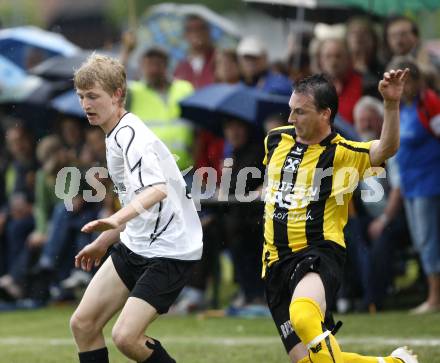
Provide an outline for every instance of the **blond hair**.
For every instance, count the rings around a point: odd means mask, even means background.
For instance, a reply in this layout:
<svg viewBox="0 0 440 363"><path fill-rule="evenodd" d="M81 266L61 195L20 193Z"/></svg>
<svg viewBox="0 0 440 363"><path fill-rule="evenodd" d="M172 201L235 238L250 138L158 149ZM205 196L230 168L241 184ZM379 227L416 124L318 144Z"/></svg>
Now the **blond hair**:
<svg viewBox="0 0 440 363"><path fill-rule="evenodd" d="M122 91L122 96L119 104L124 107L125 103L127 90L126 73L123 65L118 60L110 57L94 53L74 72L74 87L77 89L87 90L93 88L97 82L111 97L119 87Z"/></svg>

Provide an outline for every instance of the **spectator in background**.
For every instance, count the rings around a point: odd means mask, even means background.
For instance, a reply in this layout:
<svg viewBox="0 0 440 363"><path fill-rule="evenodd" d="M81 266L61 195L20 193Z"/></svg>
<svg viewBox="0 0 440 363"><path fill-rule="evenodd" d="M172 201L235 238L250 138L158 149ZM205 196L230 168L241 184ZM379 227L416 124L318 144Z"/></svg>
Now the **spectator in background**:
<svg viewBox="0 0 440 363"><path fill-rule="evenodd" d="M413 57L429 85L432 88L438 91L440 90L440 79L439 75L440 69L440 59L429 53L423 46L420 39L418 26L414 21L404 16L394 16L389 18L384 27L384 42L388 55L388 60L395 56L409 56Z"/></svg>
<svg viewBox="0 0 440 363"><path fill-rule="evenodd" d="M398 167L395 156L387 160L385 175L372 176L371 178L383 188L384 194L379 200L369 201L357 192L354 196L356 216L350 222L351 237L349 243L353 244L357 253L356 258L363 290L363 299L360 309L374 312L377 308L381 308L388 288L392 285L394 275L393 264L389 262L394 260L394 252L401 248L406 240L407 232L400 194L400 184ZM371 141L380 138L384 112L382 102L370 96L364 96L357 103L354 109L354 124L361 141ZM371 191L372 180L368 179L359 183L359 189L366 192Z"/></svg>
<svg viewBox="0 0 440 363"><path fill-rule="evenodd" d="M176 78L189 81L195 88L199 88L215 82L215 49L211 37L209 24L201 17L195 14L191 14L186 17L184 25L184 31L185 39L189 45L187 57L177 65L174 74Z"/></svg>
<svg viewBox="0 0 440 363"><path fill-rule="evenodd" d="M174 72L175 77L188 81L197 89L204 87L216 82L216 51L211 36L209 23L203 18L195 14L190 14L185 18L184 31L185 39L188 45L188 52L186 58L179 63ZM219 219L212 211L205 208L199 215L202 224L204 239L211 242L203 244L203 259L195 265L189 284L183 290L172 310L178 313L185 313L192 310L199 309L205 306L205 293L208 279L214 272L216 264L214 260L218 259L218 251L222 234ZM220 179L221 171L221 166L224 150L224 139L206 130L198 130L194 143L195 169L206 167L214 168Z"/></svg>
<svg viewBox="0 0 440 363"><path fill-rule="evenodd" d="M337 91L339 104L338 113L346 122L353 123L353 108L362 95L362 76L354 70L352 64L347 45L343 39L323 39L318 54L318 60L321 71L330 77Z"/></svg>
<svg viewBox="0 0 440 363"><path fill-rule="evenodd" d="M216 82L223 83L235 84L239 82L241 78L237 55L235 50L229 49L220 49L216 51L215 66L215 76Z"/></svg>
<svg viewBox="0 0 440 363"><path fill-rule="evenodd" d="M312 75L310 60L310 57L307 50L304 49L301 53L295 53L290 55L287 62L288 74L293 83L297 82L302 79Z"/></svg>
<svg viewBox="0 0 440 363"><path fill-rule="evenodd" d="M263 125L265 134L266 134L271 130L275 128L286 126L288 126L288 115L287 115L274 114L269 116L264 120Z"/></svg>
<svg viewBox="0 0 440 363"><path fill-rule="evenodd" d="M250 36L242 39L237 47L237 53L239 57L239 61L243 83L249 86L259 88L269 93L285 95L290 95L292 90L292 82L285 76L271 71L269 66L268 59L267 50L261 41L255 37Z"/></svg>
<svg viewBox="0 0 440 363"><path fill-rule="evenodd" d="M178 155L177 163L180 169L183 170L193 165L193 149L194 138L192 126L180 119L180 112L179 101L189 95L193 92L193 87L190 82L184 80L174 79L170 79L167 74L168 64L168 54L162 49L157 47L153 47L146 50L141 59L142 81L134 81L129 84L127 109L140 117L146 124L168 147L173 155Z"/></svg>
<svg viewBox="0 0 440 363"><path fill-rule="evenodd" d="M59 134L61 138L62 143L69 153L72 161L79 158L80 152L84 143L83 126L80 120L70 117L66 116L62 116L58 123L59 125Z"/></svg>
<svg viewBox="0 0 440 363"><path fill-rule="evenodd" d="M224 215L228 246L231 252L236 281L244 298L242 302L245 305L264 304L264 290L263 283L260 277L262 245L262 230L263 204L234 203L228 206L228 212ZM229 119L224 122L224 133L226 141L230 144L232 151L231 159L225 159L225 166L231 167L231 178L229 190L229 195L241 198L258 189L263 183L264 174L262 161L264 157L264 151L260 146L256 135L255 126L243 121L235 119ZM260 176L254 175L250 176L243 173L244 168L252 168L260 170Z"/></svg>
<svg viewBox="0 0 440 363"><path fill-rule="evenodd" d="M175 69L174 76L177 78L189 81L195 89L198 89L216 82L215 61L215 48L211 36L210 27L207 21L198 15L194 14L189 14L186 18L184 26L185 39L188 44L188 53L185 59L180 62ZM213 167L217 172L219 176L221 172L221 161L223 158L223 153L224 143L223 139L205 130L202 130L198 132L194 145L195 165L196 169L203 167Z"/></svg>
<svg viewBox="0 0 440 363"><path fill-rule="evenodd" d="M8 126L5 133L6 145L11 158L8 164L5 175L6 179L6 195L8 196L14 193L23 193L32 199L34 194L35 174L37 167L37 163L34 154L34 141L32 136L26 128L21 123L15 123Z"/></svg>
<svg viewBox="0 0 440 363"><path fill-rule="evenodd" d="M97 127L89 127L85 129L85 143L81 151L80 160L80 164L88 167L93 166L106 166L106 154L105 135L101 129Z"/></svg>
<svg viewBox="0 0 440 363"><path fill-rule="evenodd" d="M5 227L6 254L7 258L6 270L6 274L0 278L0 297L15 300L23 297L23 289L22 280L17 277L23 275L20 270L23 263L26 240L28 236L34 228L34 219L32 215L32 203L24 193L13 193L9 199L9 212Z"/></svg>
<svg viewBox="0 0 440 363"><path fill-rule="evenodd" d="M28 221L29 217L25 219L21 218L12 218L7 225L7 244L13 245L15 248L9 248L11 254L8 259L12 264L0 280L0 286L11 298L16 299L27 296L29 281L27 281L27 276L31 267L33 260L37 259L41 250L42 246L46 243L48 227L50 222L50 217L54 206L59 200L55 195L55 184L56 174L60 167L66 165L67 154L59 137L54 135L43 138L38 144L36 150L37 159L42 166L36 171L35 184L35 202L33 208L33 218L31 213L32 221ZM17 207L16 202L21 200L17 200L11 206L12 210ZM25 223L20 226L20 219ZM31 229L29 232L29 225Z"/></svg>
<svg viewBox="0 0 440 363"><path fill-rule="evenodd" d="M414 313L425 313L440 310L440 169L440 100L435 92L425 87L421 71L415 62L408 58L397 57L393 59L387 68L392 70L402 66L410 69L410 74L404 89L400 111L400 147L397 157L401 178L401 189L404 200L408 223L413 242L420 255L423 269L427 277L428 287L428 297L424 302L413 310Z"/></svg>
<svg viewBox="0 0 440 363"><path fill-rule="evenodd" d="M369 95L380 98L377 86L384 68L378 58L378 37L371 21L367 18L356 17L349 20L347 26L346 40L354 70L360 73L362 76L363 93Z"/></svg>

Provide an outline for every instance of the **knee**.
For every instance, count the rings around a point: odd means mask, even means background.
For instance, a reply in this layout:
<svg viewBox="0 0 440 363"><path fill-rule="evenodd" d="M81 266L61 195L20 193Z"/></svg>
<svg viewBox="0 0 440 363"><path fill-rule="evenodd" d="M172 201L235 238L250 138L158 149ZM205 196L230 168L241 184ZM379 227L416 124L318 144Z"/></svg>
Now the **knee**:
<svg viewBox="0 0 440 363"><path fill-rule="evenodd" d="M138 339L131 334L128 330L115 326L112 331L112 339L117 348L123 353L126 354L130 352L135 344L137 344Z"/></svg>
<svg viewBox="0 0 440 363"><path fill-rule="evenodd" d="M320 307L313 299L307 298L296 298L291 302L289 309L289 314L292 325L294 330L298 336L301 336L303 332L307 330L311 323L311 322L316 321L317 317L322 323L324 320L323 315Z"/></svg>
<svg viewBox="0 0 440 363"><path fill-rule="evenodd" d="M75 336L92 336L96 334L99 330L94 321L77 312L75 312L72 316L70 320L70 326L71 330Z"/></svg>

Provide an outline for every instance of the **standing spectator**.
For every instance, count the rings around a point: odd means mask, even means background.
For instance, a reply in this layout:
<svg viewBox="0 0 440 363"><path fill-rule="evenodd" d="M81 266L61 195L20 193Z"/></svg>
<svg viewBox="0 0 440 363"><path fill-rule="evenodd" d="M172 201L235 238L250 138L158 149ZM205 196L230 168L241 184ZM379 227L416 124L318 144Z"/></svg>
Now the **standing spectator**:
<svg viewBox="0 0 440 363"><path fill-rule="evenodd" d="M176 79L171 79L167 76L168 60L168 54L160 48L156 47L151 47L143 55L141 61L142 81L135 81L129 84L129 95L127 108L143 120L146 124L168 147L172 153L178 157L177 161L178 165L181 170L185 169L193 165L193 130L191 126L180 119L180 112L179 101L193 92L193 87L188 81Z"/></svg>
<svg viewBox="0 0 440 363"><path fill-rule="evenodd" d="M201 17L195 14L191 14L186 17L184 27L184 32L185 38L189 46L187 58L180 62L177 66L174 73L175 77L181 79L189 81L195 88L199 88L215 82L215 49L211 37L209 24Z"/></svg>
<svg viewBox="0 0 440 363"><path fill-rule="evenodd" d="M394 261L393 256L406 239L407 232L401 200L399 173L395 156L387 160L385 175L372 176L375 183L380 184L385 194L377 201L369 201L357 192L354 197L356 213L350 224L353 236L349 243L354 244L357 254L357 259L363 291L363 299L360 309L374 312L377 308L381 308L388 289L392 283L394 275L393 266L389 261ZM363 96L354 108L354 122L356 130L362 141L366 142L379 139L382 127L384 110L382 102L370 96ZM361 191L371 191L372 179L365 181L360 181L359 186Z"/></svg>
<svg viewBox="0 0 440 363"><path fill-rule="evenodd" d="M235 277L244 298L244 304L264 304L264 290L262 281L260 277L262 245L262 222L263 210L262 205L245 203L232 203L228 208L228 212L225 216L225 224L228 244L231 252ZM232 151L231 181L230 182L229 195L241 198L258 189L263 183L264 172L262 162L264 155L264 151L259 145L258 139L254 136L255 132L250 124L236 119L229 119L224 122L224 132L226 141L230 144ZM252 168L260 171L260 177L254 175L250 176L243 173L244 168Z"/></svg>
<svg viewBox="0 0 440 363"><path fill-rule="evenodd" d="M401 189L404 199L408 222L413 242L420 255L423 269L427 277L428 287L428 296L425 302L414 309L413 313L425 313L440 310L440 169L440 100L436 93L424 86L421 71L415 62L408 58L394 58L387 69L403 66L410 69L410 76L404 89L400 110L401 128L400 147L397 157L401 178Z"/></svg>
<svg viewBox="0 0 440 363"><path fill-rule="evenodd" d="M390 59L394 56L410 56L414 59L428 83L430 87L436 90L440 90L440 79L439 75L440 69L440 59L431 54L424 48L420 39L419 30L417 24L410 19L404 16L394 16L389 18L384 28L384 40L388 54L388 59Z"/></svg>
<svg viewBox="0 0 440 363"><path fill-rule="evenodd" d="M237 54L236 54L235 50L227 49L222 49L216 51L215 68L215 76L216 82L223 83L235 84L239 82L241 77Z"/></svg>
<svg viewBox="0 0 440 363"><path fill-rule="evenodd" d="M237 52L243 80L244 84L261 89L266 92L275 94L290 95L292 90L292 82L285 76L271 71L268 61L267 49L259 39L255 37L250 36L242 39L237 47Z"/></svg>
<svg viewBox="0 0 440 363"><path fill-rule="evenodd" d="M210 85L216 81L216 62L215 48L211 37L209 24L201 16L191 14L186 17L184 27L185 38L188 44L188 56L178 64L175 71L175 77L189 81L197 89ZM203 256L201 261L197 263L193 271L191 279L180 295L177 304L173 307L173 311L179 313L185 313L191 310L202 308L205 304L205 295L208 279L216 273L218 262L218 250L221 243L222 229L219 223L219 217L205 207L199 215L202 224L204 237L207 242L203 244ZM224 139L206 130L199 130L194 143L195 169L206 167L214 168L220 179L224 150Z"/></svg>
<svg viewBox="0 0 440 363"><path fill-rule="evenodd" d="M378 37L371 21L367 18L356 17L349 20L347 27L346 39L354 70L358 72L362 75L362 81L364 93L376 97L380 98L377 88L377 85L380 80L380 76L383 72L383 66L379 60L378 55Z"/></svg>
<svg viewBox="0 0 440 363"><path fill-rule="evenodd" d="M353 107L362 95L362 76L354 70L351 61L350 55L345 41L341 39L323 39L318 55L319 60L319 65L323 73L330 77L336 89L338 96L339 108L338 113L344 120L352 124L353 122Z"/></svg>

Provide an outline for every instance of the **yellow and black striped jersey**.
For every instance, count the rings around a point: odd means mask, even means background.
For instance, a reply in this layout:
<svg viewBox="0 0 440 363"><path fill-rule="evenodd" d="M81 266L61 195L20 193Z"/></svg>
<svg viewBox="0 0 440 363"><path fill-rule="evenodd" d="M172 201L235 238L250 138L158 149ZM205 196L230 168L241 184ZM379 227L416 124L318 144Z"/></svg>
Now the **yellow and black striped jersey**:
<svg viewBox="0 0 440 363"><path fill-rule="evenodd" d="M346 140L334 131L319 144L309 145L296 142L294 126L287 126L271 130L265 139L265 157L263 162L266 166L267 184L265 199L263 265L263 278L267 267L277 261L314 243L330 240L345 248L343 230L348 218L348 203L359 180L365 177L371 167L369 153L371 142L355 142Z"/></svg>

